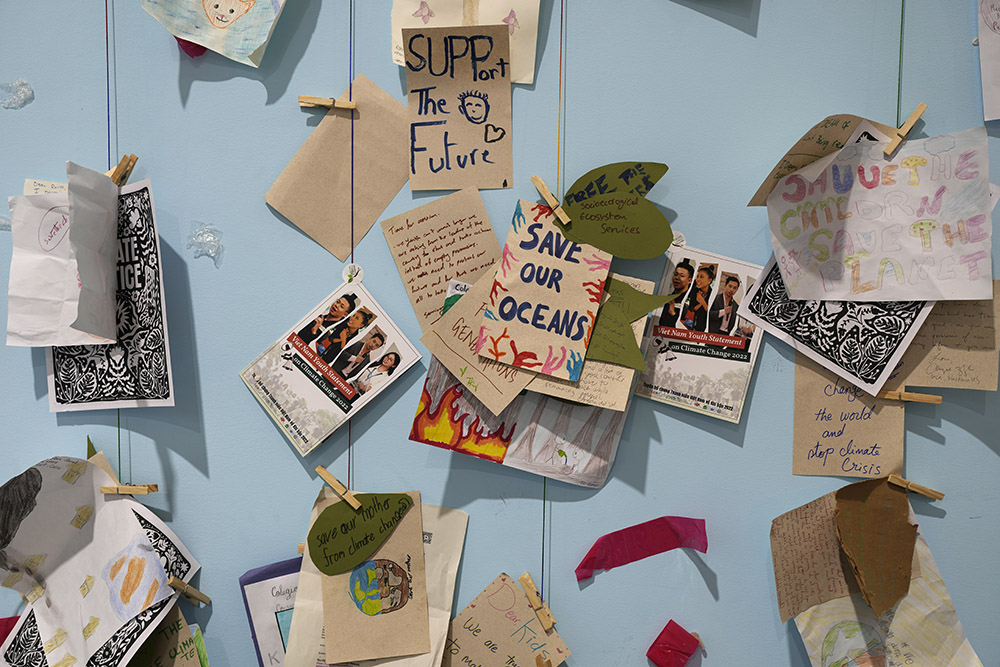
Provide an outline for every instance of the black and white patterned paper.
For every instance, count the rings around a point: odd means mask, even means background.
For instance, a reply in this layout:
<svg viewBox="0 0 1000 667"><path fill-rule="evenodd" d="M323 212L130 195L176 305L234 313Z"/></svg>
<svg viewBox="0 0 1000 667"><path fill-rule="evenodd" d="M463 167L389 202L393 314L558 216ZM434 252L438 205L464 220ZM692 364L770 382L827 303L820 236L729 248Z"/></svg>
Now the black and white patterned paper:
<svg viewBox="0 0 1000 667"><path fill-rule="evenodd" d="M149 181L145 180L121 189L118 204L118 231L119 253L115 269L117 273L117 342L107 345L56 347L47 349L47 368L51 412L132 407L174 406L174 388L172 380L163 289L160 250L152 196Z"/></svg>
<svg viewBox="0 0 1000 667"><path fill-rule="evenodd" d="M931 301L883 302L857 302L794 300L789 297L773 256L739 310L740 316L789 344L802 353L871 394L878 393L893 371L934 305Z"/></svg>

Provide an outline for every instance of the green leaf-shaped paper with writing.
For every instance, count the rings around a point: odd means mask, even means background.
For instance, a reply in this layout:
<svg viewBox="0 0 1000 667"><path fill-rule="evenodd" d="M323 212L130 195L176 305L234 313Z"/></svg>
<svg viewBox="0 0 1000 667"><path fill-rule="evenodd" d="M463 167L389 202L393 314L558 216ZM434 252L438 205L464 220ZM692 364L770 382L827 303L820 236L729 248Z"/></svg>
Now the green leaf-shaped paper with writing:
<svg viewBox="0 0 1000 667"><path fill-rule="evenodd" d="M335 575L352 570L372 556L391 534L400 521L414 504L413 498L404 493L384 494L354 494L361 504L361 510L354 510L345 500L325 508L310 528L308 536L308 553L316 567L326 575Z"/></svg>
<svg viewBox="0 0 1000 667"><path fill-rule="evenodd" d="M642 371L646 371L646 364L631 328L631 323L674 299L676 295L657 295L644 293L621 281L609 278L604 286L609 298L600 307L586 354L586 359L607 362L625 366Z"/></svg>
<svg viewBox="0 0 1000 667"><path fill-rule="evenodd" d="M564 236L577 243L588 243L615 256L630 259L649 259L664 254L674 239L669 223L658 207L644 198L668 168L666 164L645 162L621 162L603 166L589 172L575 182L565 193L563 208L572 220L568 226L558 223Z"/></svg>

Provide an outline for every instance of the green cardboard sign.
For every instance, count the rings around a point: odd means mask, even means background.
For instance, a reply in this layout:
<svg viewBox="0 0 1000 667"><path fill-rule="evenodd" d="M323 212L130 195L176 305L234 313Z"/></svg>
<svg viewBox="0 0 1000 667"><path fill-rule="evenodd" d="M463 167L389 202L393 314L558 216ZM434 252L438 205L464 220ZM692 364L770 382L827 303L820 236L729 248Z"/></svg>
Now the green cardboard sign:
<svg viewBox="0 0 1000 667"><path fill-rule="evenodd" d="M607 165L592 170L576 181L566 192L563 207L572 220L569 226L557 222L564 236L577 243L587 243L616 256L629 259L649 259L664 254L674 239L669 223L663 213L644 197L669 168L663 163L621 162Z"/></svg>
<svg viewBox="0 0 1000 667"><path fill-rule="evenodd" d="M404 493L386 494L354 494L361 504L361 510L354 510L347 502L342 501L324 509L310 528L307 540L309 556L320 571L330 576L352 570L372 556L391 534L400 521L414 504L413 498Z"/></svg>
<svg viewBox="0 0 1000 667"><path fill-rule="evenodd" d="M655 309L676 298L676 294L666 295L646 294L621 281L609 277L604 288L609 297L600 307L585 359L609 362L642 371L646 371L646 364L631 327L631 323Z"/></svg>

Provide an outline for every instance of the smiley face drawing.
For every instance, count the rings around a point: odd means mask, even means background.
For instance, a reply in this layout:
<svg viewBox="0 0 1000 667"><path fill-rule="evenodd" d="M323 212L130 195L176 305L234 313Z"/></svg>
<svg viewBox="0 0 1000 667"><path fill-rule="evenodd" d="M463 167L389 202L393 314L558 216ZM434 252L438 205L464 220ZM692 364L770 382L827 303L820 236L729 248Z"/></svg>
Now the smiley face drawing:
<svg viewBox="0 0 1000 667"><path fill-rule="evenodd" d="M482 124L487 120L490 108L487 94L473 90L461 93L458 97L460 113L470 122L474 124Z"/></svg>
<svg viewBox="0 0 1000 667"><path fill-rule="evenodd" d="M202 0L203 7L210 22L215 27L221 29L228 28L235 21L249 12L255 4L256 0Z"/></svg>

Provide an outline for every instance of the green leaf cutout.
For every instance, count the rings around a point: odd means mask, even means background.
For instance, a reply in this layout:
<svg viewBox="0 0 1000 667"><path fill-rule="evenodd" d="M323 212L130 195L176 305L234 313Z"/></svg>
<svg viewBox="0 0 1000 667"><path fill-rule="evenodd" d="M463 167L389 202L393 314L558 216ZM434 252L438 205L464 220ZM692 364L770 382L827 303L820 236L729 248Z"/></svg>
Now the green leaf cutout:
<svg viewBox="0 0 1000 667"><path fill-rule="evenodd" d="M344 500L323 510L310 529L308 536L308 553L316 567L325 574L334 575L352 570L372 556L391 534L400 521L414 504L413 498L404 493L385 494L354 494L361 504L361 510L355 510Z"/></svg>
<svg viewBox="0 0 1000 667"><path fill-rule="evenodd" d="M592 170L576 181L566 192L563 207L571 219L569 226L556 222L565 237L577 243L587 243L619 257L630 259L650 259L663 254L673 241L673 235L668 221L656 205L644 198L669 167L663 163L621 162L603 166Z"/></svg>
<svg viewBox="0 0 1000 667"><path fill-rule="evenodd" d="M609 278L605 286L609 298L600 306L586 355L586 359L609 362L642 371L646 371L646 365L630 323L674 299L677 295L662 295L646 294L621 281Z"/></svg>

